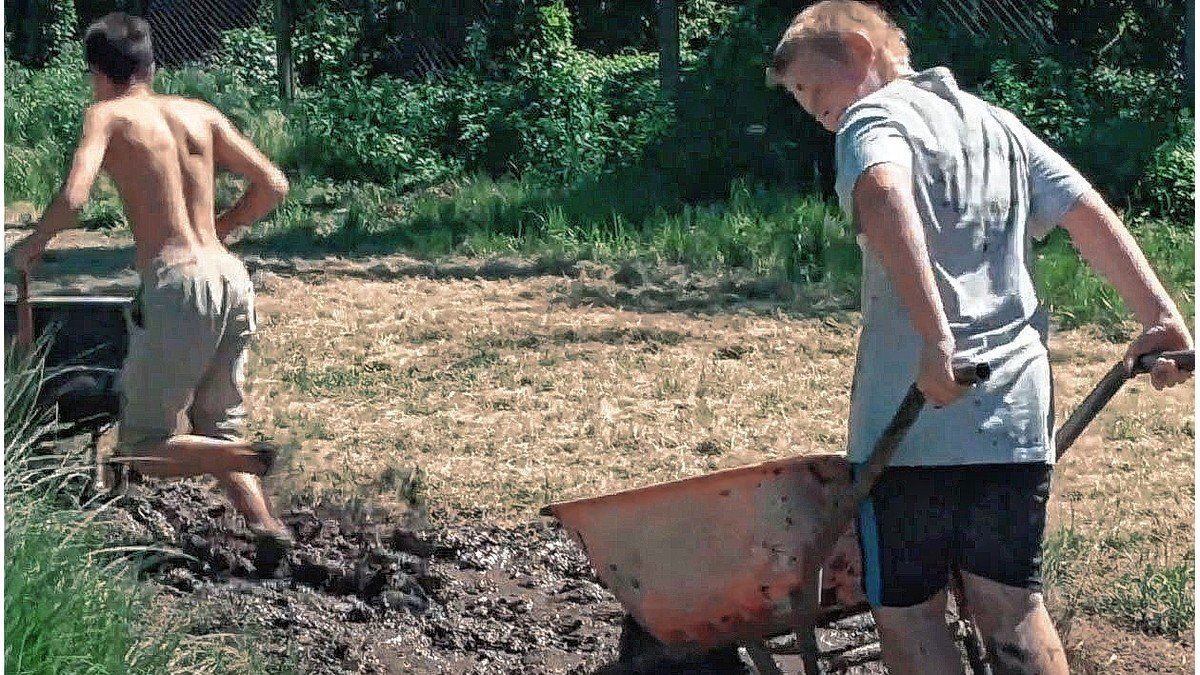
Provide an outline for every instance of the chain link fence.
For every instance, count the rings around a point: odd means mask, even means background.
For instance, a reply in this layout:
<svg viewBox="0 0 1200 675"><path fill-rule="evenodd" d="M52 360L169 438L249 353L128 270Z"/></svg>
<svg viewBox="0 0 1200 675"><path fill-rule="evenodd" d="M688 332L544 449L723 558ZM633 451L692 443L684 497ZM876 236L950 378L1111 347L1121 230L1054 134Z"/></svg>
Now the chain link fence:
<svg viewBox="0 0 1200 675"><path fill-rule="evenodd" d="M272 0L149 0L144 15L151 27L155 44L156 58L160 67L170 68L193 64L206 64L221 60L222 56L237 57L237 53L228 52L230 40L224 38L225 32L270 27L273 19Z"/></svg>
<svg viewBox="0 0 1200 675"><path fill-rule="evenodd" d="M355 41L350 56L369 62L370 70L408 77L460 67L469 58L472 36L480 26L501 26L515 20L518 0L135 0L6 0L6 42L11 57L27 63L44 61L54 41L62 39L64 22L83 26L107 11L120 10L144 16L152 27L160 67L217 67L240 60L251 46L260 49L272 41L283 48L276 76L289 67L300 81L315 79L322 58L330 58L328 46L322 44L321 32L343 31L350 22ZM746 3L705 0L567 0L581 48L610 54L629 49L667 53L678 52L678 47L659 44L663 15L677 23L680 15L705 4L740 7ZM888 10L918 20L945 22L971 34L1025 42L1040 48L1053 42L1053 23L1042 5L1018 0L882 0ZM667 31L665 39L678 41L679 31ZM297 54L301 63L292 63L292 52Z"/></svg>

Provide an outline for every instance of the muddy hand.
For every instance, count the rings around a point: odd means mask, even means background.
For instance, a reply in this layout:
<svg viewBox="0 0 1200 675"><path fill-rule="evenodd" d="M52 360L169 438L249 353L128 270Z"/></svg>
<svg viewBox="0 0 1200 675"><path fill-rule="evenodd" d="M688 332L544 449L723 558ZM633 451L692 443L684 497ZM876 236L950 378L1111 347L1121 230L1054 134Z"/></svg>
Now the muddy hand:
<svg viewBox="0 0 1200 675"><path fill-rule="evenodd" d="M1189 350L1193 348L1192 338L1182 320L1173 317L1149 327L1131 344L1125 355L1125 366L1131 373L1137 358L1143 355L1156 352ZM1150 372L1152 385L1159 390L1177 385L1184 382L1191 377L1191 373L1181 369L1173 361L1166 359L1159 359Z"/></svg>
<svg viewBox="0 0 1200 675"><path fill-rule="evenodd" d="M917 387L929 402L936 407L948 405L961 396L968 388L956 383L952 363L954 345L952 341L943 341L936 343L926 343L921 350Z"/></svg>

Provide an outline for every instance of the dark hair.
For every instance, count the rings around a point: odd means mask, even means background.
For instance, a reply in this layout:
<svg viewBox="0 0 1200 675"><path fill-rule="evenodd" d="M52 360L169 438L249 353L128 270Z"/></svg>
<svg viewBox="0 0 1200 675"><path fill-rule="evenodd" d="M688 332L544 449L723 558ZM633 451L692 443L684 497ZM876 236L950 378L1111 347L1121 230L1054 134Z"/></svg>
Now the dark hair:
<svg viewBox="0 0 1200 675"><path fill-rule="evenodd" d="M96 21L87 29L84 40L86 63L119 84L127 84L134 75L149 73L154 61L149 24L142 18L116 12L107 15Z"/></svg>

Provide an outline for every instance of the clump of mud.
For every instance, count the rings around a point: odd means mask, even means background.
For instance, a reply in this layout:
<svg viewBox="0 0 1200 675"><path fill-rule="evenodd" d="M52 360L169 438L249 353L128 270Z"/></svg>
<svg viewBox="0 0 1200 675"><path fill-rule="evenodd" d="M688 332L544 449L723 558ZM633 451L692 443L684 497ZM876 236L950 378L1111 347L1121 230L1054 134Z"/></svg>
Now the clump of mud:
<svg viewBox="0 0 1200 675"><path fill-rule="evenodd" d="M173 602L196 619L188 631L251 633L272 659L311 673L527 673L592 672L615 659L623 610L595 581L584 559L558 529L543 523L511 528L468 526L432 528L416 534L403 523L363 523L334 509L294 508L281 516L298 540L287 552L257 544L219 494L199 481L136 484L117 504L120 537L124 542L177 550L150 557L143 566L145 578L176 598Z"/></svg>

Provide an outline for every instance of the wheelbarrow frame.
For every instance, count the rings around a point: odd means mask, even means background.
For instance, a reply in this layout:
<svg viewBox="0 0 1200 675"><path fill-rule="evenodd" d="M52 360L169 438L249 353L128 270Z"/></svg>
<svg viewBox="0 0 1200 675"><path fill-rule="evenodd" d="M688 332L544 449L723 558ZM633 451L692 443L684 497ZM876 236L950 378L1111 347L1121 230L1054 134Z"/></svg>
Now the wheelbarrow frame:
<svg viewBox="0 0 1200 675"><path fill-rule="evenodd" d="M782 634L795 633L796 639L786 653L801 655L806 675L817 673L818 659L829 654L819 654L815 638L815 628L859 611L868 610L866 606L825 610L820 607L820 570L832 548L853 519L859 504L866 498L885 469L904 435L917 417L925 401L922 393L913 384L893 419L877 443L869 459L840 496L835 495L822 518L818 519L812 548L817 554L804 557L801 574L797 575L801 582L792 594L792 629ZM1056 457L1061 457L1085 428L1130 378L1150 371L1161 357L1172 360L1183 370L1192 371L1194 367L1194 352L1190 351L1150 354L1135 360L1133 369L1127 368L1123 362L1116 364L1070 416L1056 435ZM960 626L959 635L964 641L970 666L977 673L989 673L987 655L979 632L970 620L960 576L956 571L951 584ZM742 636L737 641L746 651L760 673L779 673L771 651L764 640L777 635L773 634L756 639ZM606 499L602 498L552 504L542 509L542 515L561 517L557 510L571 505ZM977 373L955 373L962 382L988 375L984 369ZM669 483L654 487L662 489Z"/></svg>
<svg viewBox="0 0 1200 675"><path fill-rule="evenodd" d="M36 404L43 408L55 408L57 423L52 434L57 440L90 433L90 450L94 454L101 436L115 424L120 410L116 382L117 376L128 349L127 320L133 298L105 296L31 296L29 275L23 272L18 276L16 298L5 302L5 341L19 349L30 350L41 336L51 333L44 355L45 376Z"/></svg>

